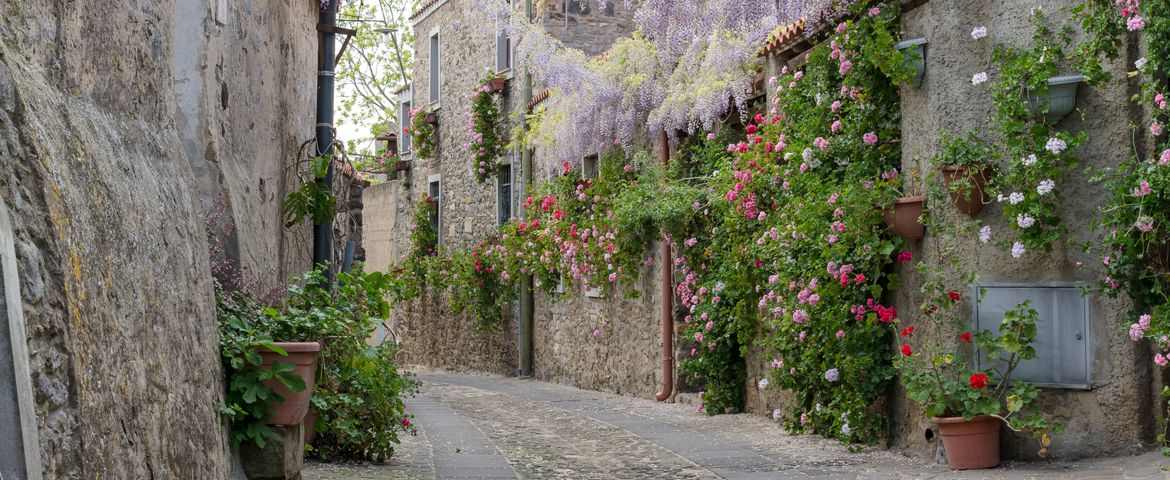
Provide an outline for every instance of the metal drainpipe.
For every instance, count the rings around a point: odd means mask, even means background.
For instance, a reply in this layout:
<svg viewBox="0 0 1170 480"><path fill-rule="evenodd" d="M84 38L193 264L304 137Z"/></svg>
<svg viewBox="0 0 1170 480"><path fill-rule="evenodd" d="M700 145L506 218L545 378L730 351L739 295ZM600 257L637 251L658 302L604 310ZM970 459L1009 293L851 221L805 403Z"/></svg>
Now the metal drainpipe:
<svg viewBox="0 0 1170 480"><path fill-rule="evenodd" d="M337 0L330 0L320 8L318 30L320 37L318 81L317 85L316 136L316 156L326 156L332 159L334 150L333 146L334 138L333 126L334 116L335 66L335 34L333 29L336 25ZM332 223L314 224L313 259L315 267L332 262ZM325 177L317 182L332 191L334 171L331 159ZM333 269L331 265L326 274L326 278L331 280Z"/></svg>
<svg viewBox="0 0 1170 480"><path fill-rule="evenodd" d="M655 395L656 401L664 401L670 397L673 391L673 297L671 255L671 246L664 237L661 248L662 252L661 271L662 281L661 285L662 307L661 313L663 362L662 366L663 384L662 390ZM667 165L669 158L669 143L665 129L660 136L660 159L662 164Z"/></svg>
<svg viewBox="0 0 1170 480"><path fill-rule="evenodd" d="M533 275L529 273L524 275L521 280L521 295L519 336L520 340L518 348L519 357L519 376L528 377L532 375L533 365L534 296L533 291ZM522 164L523 192L526 196L533 181L532 150L526 147L522 152ZM532 78L527 66L525 66L521 96L522 106L526 111L532 99ZM525 7L526 18L531 22L533 15L533 0L526 0ZM526 220L528 216L527 209L523 209L523 216Z"/></svg>

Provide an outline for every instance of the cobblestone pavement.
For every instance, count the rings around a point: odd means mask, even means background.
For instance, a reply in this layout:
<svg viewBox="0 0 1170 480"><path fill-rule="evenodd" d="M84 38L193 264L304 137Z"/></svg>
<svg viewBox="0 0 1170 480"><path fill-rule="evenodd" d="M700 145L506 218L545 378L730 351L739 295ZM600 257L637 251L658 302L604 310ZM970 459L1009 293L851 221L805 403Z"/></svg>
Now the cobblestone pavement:
<svg viewBox="0 0 1170 480"><path fill-rule="evenodd" d="M1161 468L1170 463L1158 453L1122 458L1036 464L1012 464L993 470L958 472L876 448L852 453L839 443L810 436L791 436L763 417L751 415L704 416L685 406L576 389L571 387L513 378L431 373L419 375L423 383L418 396L406 402L420 433L405 437L392 462L384 465L307 464L302 476L307 480L492 478L553 479L784 479L1153 479L1170 478Z"/></svg>

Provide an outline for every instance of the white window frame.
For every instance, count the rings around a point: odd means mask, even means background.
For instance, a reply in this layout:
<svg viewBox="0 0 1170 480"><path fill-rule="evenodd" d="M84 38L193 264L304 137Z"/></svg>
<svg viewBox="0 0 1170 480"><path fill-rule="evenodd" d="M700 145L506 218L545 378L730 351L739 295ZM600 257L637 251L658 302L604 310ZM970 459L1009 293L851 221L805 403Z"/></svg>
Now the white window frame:
<svg viewBox="0 0 1170 480"><path fill-rule="evenodd" d="M437 110L441 106L442 88L442 38L440 26L435 26L427 36L428 40L428 102L433 110Z"/></svg>
<svg viewBox="0 0 1170 480"><path fill-rule="evenodd" d="M409 138L411 134L407 133L405 128L410 124L410 109L413 108L413 85L399 94L398 102L399 114L398 150L401 158L407 158L411 155L413 147L412 138Z"/></svg>
<svg viewBox="0 0 1170 480"><path fill-rule="evenodd" d="M582 157L580 169L582 178L590 178L599 179L601 172L601 153L595 153ZM596 172L596 176L589 176L589 170L586 165L588 160L593 160L594 165Z"/></svg>
<svg viewBox="0 0 1170 480"><path fill-rule="evenodd" d="M438 194L434 196L437 205L436 209L437 223L436 227L437 237L436 247L437 247L443 244L443 218L442 214L443 210L443 187L441 174L434 174L429 176L428 175L427 190L427 195L430 195L430 185L436 183L438 184Z"/></svg>

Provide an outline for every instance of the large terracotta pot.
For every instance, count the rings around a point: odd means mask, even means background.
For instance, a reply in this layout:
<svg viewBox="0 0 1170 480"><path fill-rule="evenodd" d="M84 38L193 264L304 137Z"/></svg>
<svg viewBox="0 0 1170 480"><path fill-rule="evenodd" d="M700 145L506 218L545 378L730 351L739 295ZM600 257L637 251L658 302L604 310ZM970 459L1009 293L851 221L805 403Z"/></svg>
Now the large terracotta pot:
<svg viewBox="0 0 1170 480"><path fill-rule="evenodd" d="M958 210L969 215L976 215L981 212L989 199L986 193L986 186L994 170L994 166L943 165L941 169L944 182L948 187L948 193ZM953 190L949 187L954 181L968 181L968 184Z"/></svg>
<svg viewBox="0 0 1170 480"><path fill-rule="evenodd" d="M1000 464L999 431L1002 423L998 418L985 415L966 420L962 417L940 417L932 418L932 422L936 424L943 442L949 467L959 470L991 468Z"/></svg>
<svg viewBox="0 0 1170 480"><path fill-rule="evenodd" d="M883 220L897 236L910 240L921 239L924 235L925 226L919 220L924 211L926 196L911 196L898 199L891 208L883 211Z"/></svg>
<svg viewBox="0 0 1170 480"><path fill-rule="evenodd" d="M304 425L304 444L311 444L316 437L315 424L317 417L315 411L310 408L303 421Z"/></svg>
<svg viewBox="0 0 1170 480"><path fill-rule="evenodd" d="M306 388L300 392L293 392L275 378L267 380L263 383L284 399L283 403L276 403L274 413L264 422L269 425L281 425L288 426L299 425L307 414L310 404L310 400L315 380L316 367L320 344L316 342L275 342L275 345L287 352L287 357L266 349L261 349L262 367L269 367L276 361L292 363L294 367L293 372L304 380Z"/></svg>

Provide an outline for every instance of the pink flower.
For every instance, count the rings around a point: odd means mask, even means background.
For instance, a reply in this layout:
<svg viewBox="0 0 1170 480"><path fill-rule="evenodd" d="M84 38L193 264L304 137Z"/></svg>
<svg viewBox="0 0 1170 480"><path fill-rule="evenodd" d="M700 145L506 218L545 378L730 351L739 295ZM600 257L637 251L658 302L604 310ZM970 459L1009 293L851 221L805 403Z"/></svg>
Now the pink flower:
<svg viewBox="0 0 1170 480"><path fill-rule="evenodd" d="M873 132L868 132L863 135L863 140L865 144L871 146L877 143L879 137Z"/></svg>
<svg viewBox="0 0 1170 480"><path fill-rule="evenodd" d="M1160 123L1156 121L1150 125L1149 130L1153 136L1160 136L1163 132L1163 128Z"/></svg>
<svg viewBox="0 0 1170 480"><path fill-rule="evenodd" d="M844 75L851 69L853 65L851 61L845 60L841 62L839 69L839 74Z"/></svg>
<svg viewBox="0 0 1170 480"><path fill-rule="evenodd" d="M835 134L835 133L839 133L842 128L842 124L839 120L835 120L831 126L831 132Z"/></svg>
<svg viewBox="0 0 1170 480"><path fill-rule="evenodd" d="M836 333L836 338L840 339L845 337L845 332L842 330L838 330Z"/></svg>
<svg viewBox="0 0 1170 480"><path fill-rule="evenodd" d="M1151 194L1152 190L1150 184L1144 179L1140 181L1139 185L1133 189L1133 195L1136 197L1142 197Z"/></svg>
<svg viewBox="0 0 1170 480"><path fill-rule="evenodd" d="M1135 342L1140 340L1144 336L1144 332L1141 328L1139 324L1135 323L1131 325L1129 331L1129 337Z"/></svg>
<svg viewBox="0 0 1170 480"><path fill-rule="evenodd" d="M1170 362L1162 353L1158 353L1154 355L1154 360L1156 364L1162 367L1166 367Z"/></svg>
<svg viewBox="0 0 1170 480"><path fill-rule="evenodd" d="M880 14L881 10L879 7L873 7L868 10L868 15L871 16L876 16Z"/></svg>
<svg viewBox="0 0 1170 480"><path fill-rule="evenodd" d="M1145 22L1140 16L1136 15L1127 20L1127 29L1131 32L1137 31L1143 29L1145 26Z"/></svg>
<svg viewBox="0 0 1170 480"><path fill-rule="evenodd" d="M913 258L912 253L908 250L904 250L898 254L896 261L899 263L903 263L911 261Z"/></svg>
<svg viewBox="0 0 1170 480"><path fill-rule="evenodd" d="M696 332L693 337L696 342L701 343L704 341L704 337L702 333L700 332Z"/></svg>
<svg viewBox="0 0 1170 480"><path fill-rule="evenodd" d="M836 112L840 109L842 105L840 101L836 100L831 104L830 108L831 112Z"/></svg>
<svg viewBox="0 0 1170 480"><path fill-rule="evenodd" d="M1151 315L1145 314L1141 316L1140 315L1138 325L1144 330L1148 330L1151 325Z"/></svg>
<svg viewBox="0 0 1170 480"><path fill-rule="evenodd" d="M817 137L813 143L816 147L822 150L827 149L830 143L823 137Z"/></svg>
<svg viewBox="0 0 1170 480"><path fill-rule="evenodd" d="M792 317L793 322L798 324L802 324L807 321L809 317L808 313L804 310L796 310L793 314L793 319Z"/></svg>
<svg viewBox="0 0 1170 480"><path fill-rule="evenodd" d="M1162 151L1159 161L1160 165L1165 165L1170 164L1170 149Z"/></svg>

